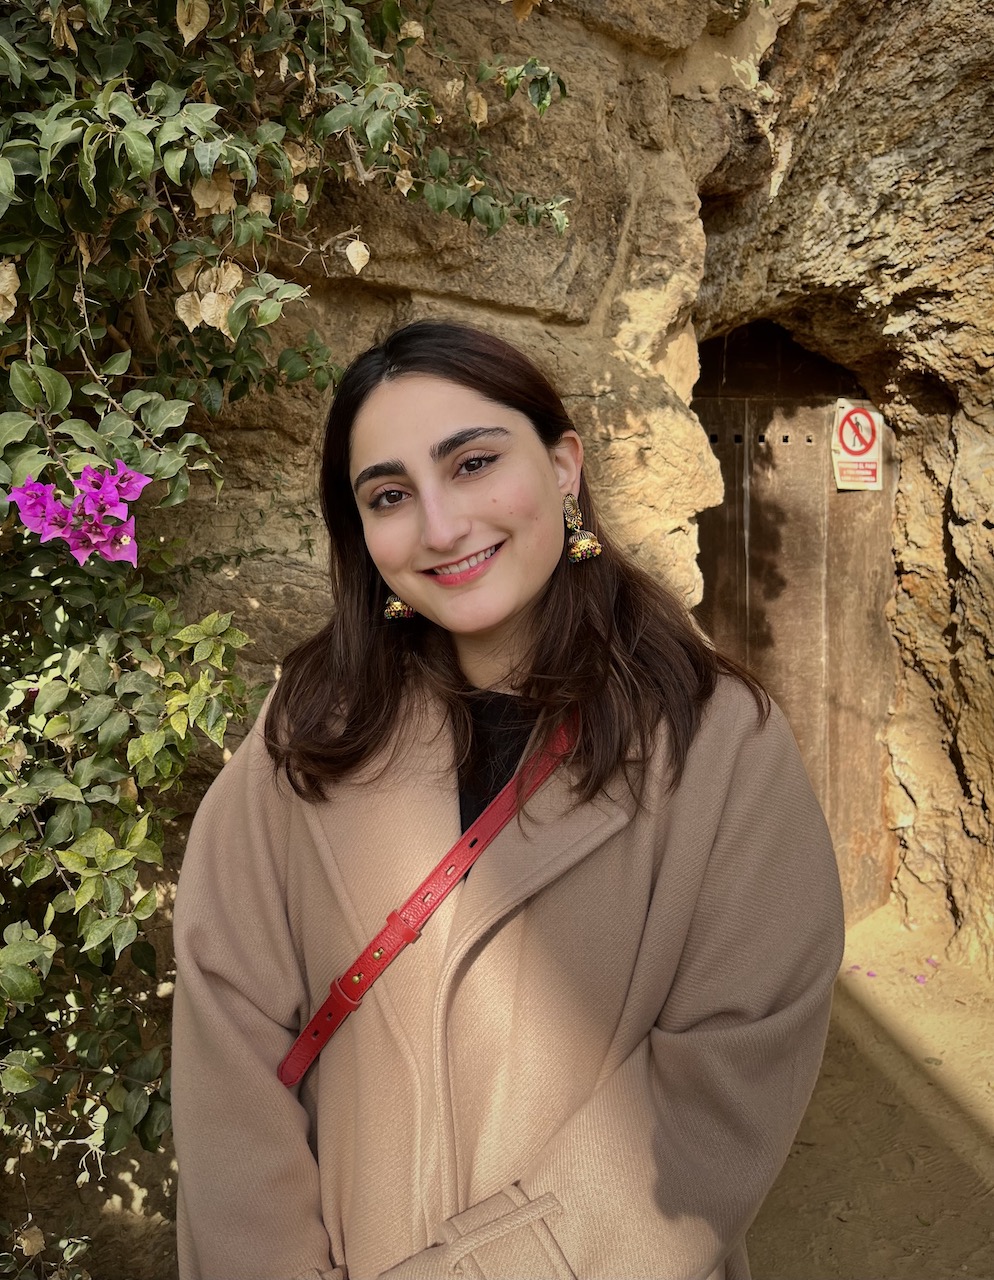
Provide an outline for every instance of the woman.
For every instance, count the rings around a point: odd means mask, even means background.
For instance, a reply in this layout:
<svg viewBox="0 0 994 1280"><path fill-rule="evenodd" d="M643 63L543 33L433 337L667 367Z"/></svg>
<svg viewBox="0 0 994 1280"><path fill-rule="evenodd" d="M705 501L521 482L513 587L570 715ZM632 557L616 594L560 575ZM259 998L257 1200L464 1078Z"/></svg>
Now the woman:
<svg viewBox="0 0 994 1280"><path fill-rule="evenodd" d="M323 510L330 536L334 618L289 657L266 712L214 785L196 817L175 909L178 968L173 1094L180 1175L181 1280L412 1280L447 1276L747 1278L744 1233L787 1154L818 1069L841 944L841 905L830 841L788 728L757 686L703 643L679 603L613 546L595 518L582 471L582 444L552 386L524 356L495 337L461 326L422 321L358 357L344 376L329 417L322 473ZM331 1038L299 1084L284 1088L276 1071L330 990L371 940L512 775L520 757L563 759ZM531 767L514 783L521 803Z"/></svg>

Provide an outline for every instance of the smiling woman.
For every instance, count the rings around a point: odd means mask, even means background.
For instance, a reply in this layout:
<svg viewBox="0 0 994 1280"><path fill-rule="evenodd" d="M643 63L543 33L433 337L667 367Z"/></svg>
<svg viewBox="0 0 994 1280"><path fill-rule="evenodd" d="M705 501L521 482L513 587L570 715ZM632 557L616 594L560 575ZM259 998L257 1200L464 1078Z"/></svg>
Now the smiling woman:
<svg viewBox="0 0 994 1280"><path fill-rule="evenodd" d="M545 446L524 413L489 401L474 390L433 375L409 374L384 382L370 394L355 419L351 444L351 465L367 551L387 586L421 615L449 633L460 668L472 685L489 688L506 681L530 648L536 606L562 554L564 538L563 498L578 489L583 449L575 431L567 431L550 447ZM369 462L395 446L401 439L404 460Z"/></svg>
<svg viewBox="0 0 994 1280"><path fill-rule="evenodd" d="M177 986L173 1097L181 1180L181 1280L328 1280L332 1277L651 1277L742 1280L749 1275L742 1237L785 1157L817 1072L841 944L841 907L832 847L788 728L757 684L710 648L671 593L628 560L599 525L583 475L583 445L554 388L524 355L491 335L457 325L423 322L398 331L349 366L330 410L321 476L335 615L289 658L261 721L211 789L194 823L176 904Z"/></svg>

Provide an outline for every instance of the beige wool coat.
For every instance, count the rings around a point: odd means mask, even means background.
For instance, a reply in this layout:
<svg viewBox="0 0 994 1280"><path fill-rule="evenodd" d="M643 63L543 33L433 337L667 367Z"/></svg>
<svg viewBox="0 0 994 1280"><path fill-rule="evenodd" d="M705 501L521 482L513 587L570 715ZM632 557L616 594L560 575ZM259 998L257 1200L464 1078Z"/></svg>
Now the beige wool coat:
<svg viewBox="0 0 994 1280"><path fill-rule="evenodd" d="M446 1276L745 1280L749 1273L742 1237L788 1153L818 1070L842 940L841 896L830 841L789 729L776 707L764 725L741 684L723 678L695 740L679 788L667 792L665 745L652 761L642 810L624 789L573 808L566 773L558 770L503 832L331 1041L298 1090L278 1083L276 1066L337 977L460 835L449 734L409 723L398 759L378 780L337 785L326 802L307 805L276 780L257 725L217 779L197 815L181 875L175 918L178 965L173 1090L180 1187L180 1280L441 1280Z"/></svg>

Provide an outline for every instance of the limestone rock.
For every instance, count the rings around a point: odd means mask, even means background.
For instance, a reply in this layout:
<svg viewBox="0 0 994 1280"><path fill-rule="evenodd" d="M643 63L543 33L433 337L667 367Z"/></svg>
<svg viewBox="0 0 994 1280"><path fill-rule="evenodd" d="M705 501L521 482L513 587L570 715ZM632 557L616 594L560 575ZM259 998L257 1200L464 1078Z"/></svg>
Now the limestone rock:
<svg viewBox="0 0 994 1280"><path fill-rule="evenodd" d="M992 421L991 347L994 328L994 262L985 230L994 222L989 146L994 90L989 71L994 42L994 14L979 0L950 5L941 0L885 5L875 0L831 0L818 6L799 5L766 65L769 136L772 165L768 187L727 183L721 170L701 184L713 196L703 209L709 251L697 314L700 332L720 332L757 317L775 318L802 341L857 373L897 430L901 469L893 537L898 573L891 619L905 662L896 715L886 729L894 770L916 807L913 822L900 828L906 867L920 877L942 879L951 900L959 949L994 966L990 919L994 839L990 806L994 772L990 656L994 651L994 578L991 573ZM751 118L743 113L728 155L746 154Z"/></svg>

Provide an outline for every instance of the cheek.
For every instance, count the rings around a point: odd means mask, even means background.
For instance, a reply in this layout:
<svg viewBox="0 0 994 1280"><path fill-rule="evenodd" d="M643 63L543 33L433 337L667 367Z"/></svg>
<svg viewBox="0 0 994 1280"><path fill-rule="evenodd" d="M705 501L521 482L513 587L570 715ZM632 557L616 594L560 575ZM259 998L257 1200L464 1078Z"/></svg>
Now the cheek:
<svg viewBox="0 0 994 1280"><path fill-rule="evenodd" d="M397 532L382 524L371 522L364 522L364 536L367 550L374 564L379 569L389 571L397 562L399 550Z"/></svg>

